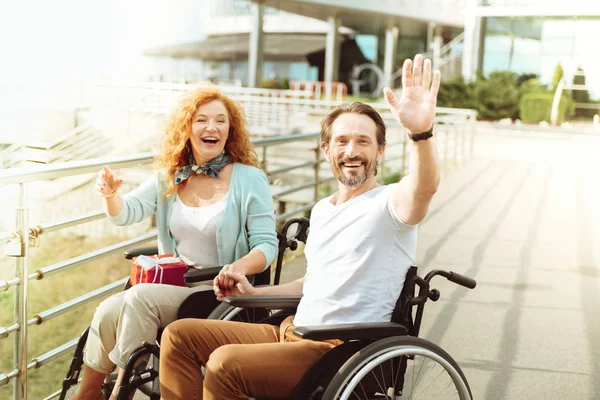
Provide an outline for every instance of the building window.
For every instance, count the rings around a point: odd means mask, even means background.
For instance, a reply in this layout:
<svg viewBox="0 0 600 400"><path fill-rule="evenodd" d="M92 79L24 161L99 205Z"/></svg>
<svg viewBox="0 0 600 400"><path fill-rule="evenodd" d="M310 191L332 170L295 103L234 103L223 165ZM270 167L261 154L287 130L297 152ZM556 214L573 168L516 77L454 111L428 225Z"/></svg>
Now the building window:
<svg viewBox="0 0 600 400"><path fill-rule="evenodd" d="M592 98L600 99L600 62L594 50L597 46L597 39L600 35L600 23L598 19L553 18L509 17L487 17L484 26L483 49L481 70L485 76L496 70L510 70L518 74L531 73L538 75L541 83L550 85L556 65L560 63L564 71L568 84L572 83L573 76L580 67L586 75L586 85Z"/></svg>

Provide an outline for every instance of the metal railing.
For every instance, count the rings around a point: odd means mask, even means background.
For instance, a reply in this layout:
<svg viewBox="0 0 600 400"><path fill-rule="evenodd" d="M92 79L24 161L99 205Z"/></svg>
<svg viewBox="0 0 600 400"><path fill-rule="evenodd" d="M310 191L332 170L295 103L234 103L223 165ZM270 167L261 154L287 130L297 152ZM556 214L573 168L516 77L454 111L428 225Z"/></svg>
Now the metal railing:
<svg viewBox="0 0 600 400"><path fill-rule="evenodd" d="M10 144L4 145L0 144L0 168L5 169L17 167L22 160L22 146L19 144Z"/></svg>
<svg viewBox="0 0 600 400"><path fill-rule="evenodd" d="M16 168L0 171L0 189L10 185L18 185L19 190L15 229L10 232L0 232L0 245L4 245L5 256L14 258L16 266L16 276L12 279L0 281L0 292L14 288L14 323L6 327L0 327L0 340L14 336L13 370L0 374L0 387L13 382L14 400L27 399L27 371L41 367L72 351L78 339L71 340L45 353L29 359L27 330L39 325L121 288L128 278L126 277L36 314L28 320L28 281L41 280L150 240L156 238L156 232L152 231L128 240L98 249L58 263L41 267L30 273L30 245L47 233L85 224L104 218L104 213L100 210L38 225L30 224L27 188L33 182L98 172L103 165L109 165L113 168L129 168L151 164L154 158L150 152L122 157L108 157L97 159L36 166L31 168ZM320 168L324 161L320 149L318 132L271 137L252 141L260 156L263 167L272 184L282 177L298 174L296 178L284 187L272 185L277 218L278 222L311 209L318 200L330 193L322 193L322 186L335 180L327 168ZM475 112L470 110L439 109L435 129L442 168L444 172L466 161L471 157L473 148ZM389 135L385 156L380 165L379 181L384 183L388 179L396 180L407 173L408 166L407 143L404 135L397 129L396 135ZM333 104L320 102L319 107L312 107L312 113L326 112ZM292 158L285 154L285 147L291 145L296 156L302 152L302 157ZM270 98L269 101L286 102L286 98ZM386 105L374 104L377 109L384 110ZM293 204L294 208L287 210L288 204ZM384 117L389 121L391 117L384 113Z"/></svg>

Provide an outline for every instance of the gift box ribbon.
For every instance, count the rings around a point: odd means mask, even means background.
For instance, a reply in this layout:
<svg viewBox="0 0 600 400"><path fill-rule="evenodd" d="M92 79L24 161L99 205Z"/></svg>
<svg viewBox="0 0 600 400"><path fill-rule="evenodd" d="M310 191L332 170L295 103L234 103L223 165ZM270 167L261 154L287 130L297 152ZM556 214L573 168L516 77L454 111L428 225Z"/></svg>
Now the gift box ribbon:
<svg viewBox="0 0 600 400"><path fill-rule="evenodd" d="M143 277L143 273L145 270L148 271L152 269L156 269L157 271L154 276L153 281L147 283L156 283L157 278L160 273L159 284L162 284L164 270L161 264L170 264L177 263L181 262L181 259L177 257L170 257L158 258L158 256L151 257L142 255L136 258L136 262L140 267L140 273L139 282L141 282Z"/></svg>

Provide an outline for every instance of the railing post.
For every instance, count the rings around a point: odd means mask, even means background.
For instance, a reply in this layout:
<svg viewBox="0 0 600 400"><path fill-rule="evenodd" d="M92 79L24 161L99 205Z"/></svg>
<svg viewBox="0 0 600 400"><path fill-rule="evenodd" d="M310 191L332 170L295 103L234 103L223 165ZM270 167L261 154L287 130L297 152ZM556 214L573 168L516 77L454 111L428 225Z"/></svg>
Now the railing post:
<svg viewBox="0 0 600 400"><path fill-rule="evenodd" d="M385 151L382 156L381 162L381 166L380 173L381 171L380 180L381 184L385 184L385 174L386 176L385 169Z"/></svg>
<svg viewBox="0 0 600 400"><path fill-rule="evenodd" d="M262 151L262 170L263 170L266 175L267 173L267 147L269 146L263 146Z"/></svg>
<svg viewBox="0 0 600 400"><path fill-rule="evenodd" d="M470 138L470 146L469 153L470 151L469 157L470 161L473 157L474 151L474 145L476 126L476 120L474 115L471 115L469 119L469 129L471 137Z"/></svg>
<svg viewBox="0 0 600 400"><path fill-rule="evenodd" d="M463 165L468 159L466 152L466 146L468 137L466 136L468 133L469 125L469 119L467 119L465 124L463 124L463 132L461 132L461 155L460 159L461 161L461 165Z"/></svg>
<svg viewBox="0 0 600 400"><path fill-rule="evenodd" d="M19 370L19 375L15 378L14 385L13 396L14 400L27 400L27 304L28 272L29 232L28 225L29 211L26 205L26 198L25 183L19 183L19 204L16 210L16 229L20 234L21 245L23 250L20 256L16 257L16 276L20 281L15 291L14 301L15 323L19 324L19 329L16 333L14 341L14 368Z"/></svg>
<svg viewBox="0 0 600 400"><path fill-rule="evenodd" d="M320 183L320 165L321 157L320 140L317 140L317 144L315 148L315 163L314 167L315 177L314 197L313 199L314 203L318 202L320 197L319 193Z"/></svg>
<svg viewBox="0 0 600 400"><path fill-rule="evenodd" d="M457 167L458 163L458 145L459 147L458 138L458 129L456 125L457 124L452 124L453 128L454 135L453 154L453 169Z"/></svg>
<svg viewBox="0 0 600 400"><path fill-rule="evenodd" d="M448 125L444 125L444 131L445 135L444 144L444 152L443 169L443 173L444 177L447 174L449 162L448 158L449 146L450 142L449 137L449 127Z"/></svg>

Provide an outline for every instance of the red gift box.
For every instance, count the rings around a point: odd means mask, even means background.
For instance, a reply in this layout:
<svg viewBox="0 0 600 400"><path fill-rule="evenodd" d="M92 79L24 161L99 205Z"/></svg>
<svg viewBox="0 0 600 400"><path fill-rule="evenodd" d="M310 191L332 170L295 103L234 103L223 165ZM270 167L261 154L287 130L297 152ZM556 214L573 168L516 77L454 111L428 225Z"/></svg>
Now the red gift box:
<svg viewBox="0 0 600 400"><path fill-rule="evenodd" d="M166 284L180 286L185 286L184 277L188 267L182 260L169 254L164 255L144 256L144 255L137 257L133 260L130 279L131 285L142 283L147 283Z"/></svg>

